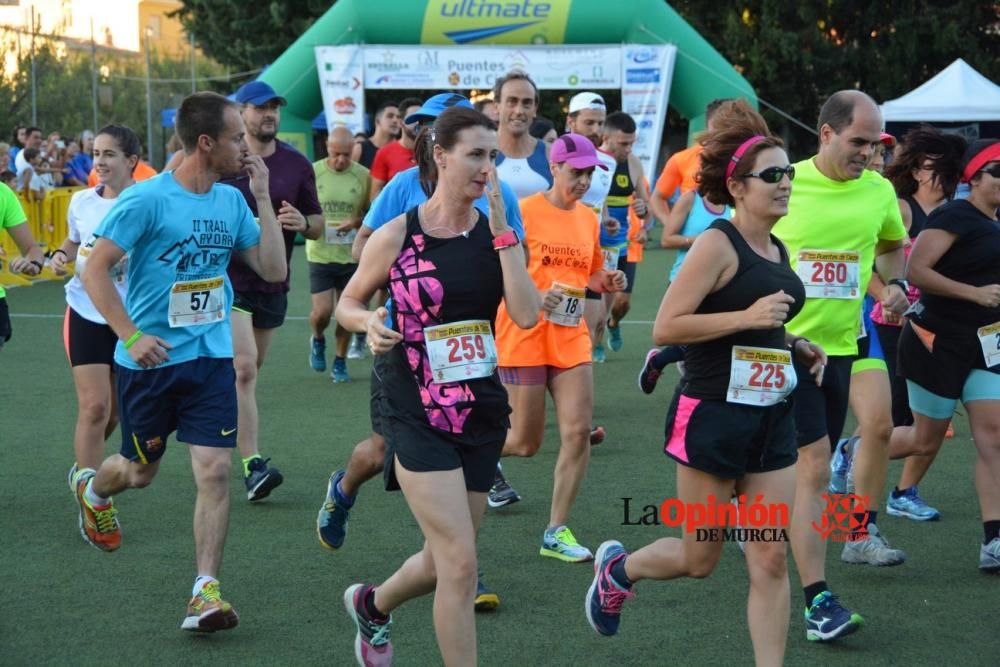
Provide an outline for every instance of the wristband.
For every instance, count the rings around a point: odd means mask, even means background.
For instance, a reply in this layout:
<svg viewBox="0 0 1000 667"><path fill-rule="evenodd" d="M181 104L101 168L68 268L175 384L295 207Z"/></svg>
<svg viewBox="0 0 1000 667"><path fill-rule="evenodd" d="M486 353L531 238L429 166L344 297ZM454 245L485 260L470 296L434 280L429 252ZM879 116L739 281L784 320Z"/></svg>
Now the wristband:
<svg viewBox="0 0 1000 667"><path fill-rule="evenodd" d="M905 294L909 294L909 283L904 279L895 278L897 279L892 279L887 282L887 285L895 285L901 288Z"/></svg>
<svg viewBox="0 0 1000 667"><path fill-rule="evenodd" d="M63 249L59 248L52 252L52 256L53 256L57 253L61 253L62 254L68 259L68 255Z"/></svg>
<svg viewBox="0 0 1000 667"><path fill-rule="evenodd" d="M128 339L124 343L124 348L127 350L137 341L145 334L140 330L136 330L136 332Z"/></svg>
<svg viewBox="0 0 1000 667"><path fill-rule="evenodd" d="M42 263L36 260L29 260L29 263L37 267L40 271L44 269L44 267Z"/></svg>
<svg viewBox="0 0 1000 667"><path fill-rule="evenodd" d="M790 351L793 352L795 351L795 347L799 341L804 341L808 344L812 342L808 338L799 336L794 338L789 346Z"/></svg>
<svg viewBox="0 0 1000 667"><path fill-rule="evenodd" d="M513 230L508 230L507 232L493 238L493 248L497 251L518 245L519 241L516 234Z"/></svg>

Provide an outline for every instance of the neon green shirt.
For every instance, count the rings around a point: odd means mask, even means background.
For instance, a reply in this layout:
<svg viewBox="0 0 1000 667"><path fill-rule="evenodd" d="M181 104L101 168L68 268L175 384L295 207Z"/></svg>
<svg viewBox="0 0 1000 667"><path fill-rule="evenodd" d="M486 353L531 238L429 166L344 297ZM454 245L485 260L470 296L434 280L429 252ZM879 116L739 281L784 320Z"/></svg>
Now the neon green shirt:
<svg viewBox="0 0 1000 667"><path fill-rule="evenodd" d="M323 212L325 227L319 239L315 240L306 239L306 254L308 262L348 264L355 263L350 254L356 230L338 234L335 228L346 220L361 216L370 197L370 186L369 169L353 161L348 171L338 172L330 168L324 159L313 163L316 179L317 193Z"/></svg>
<svg viewBox="0 0 1000 667"><path fill-rule="evenodd" d="M862 303L872 272L877 242L903 240L906 236L895 192L890 182L873 171L865 170L860 178L847 181L835 181L822 174L811 158L795 164L796 174L789 202L789 213L777 223L772 232L786 244L792 267L807 286L806 303L798 315L786 325L787 330L799 336L804 336L823 347L828 355L856 355Z"/></svg>
<svg viewBox="0 0 1000 667"><path fill-rule="evenodd" d="M11 228L27 222L25 214L19 200L13 190L5 185L0 185L0 230ZM0 298L4 298L6 293L4 287L0 283ZM3 261L10 261L9 257Z"/></svg>

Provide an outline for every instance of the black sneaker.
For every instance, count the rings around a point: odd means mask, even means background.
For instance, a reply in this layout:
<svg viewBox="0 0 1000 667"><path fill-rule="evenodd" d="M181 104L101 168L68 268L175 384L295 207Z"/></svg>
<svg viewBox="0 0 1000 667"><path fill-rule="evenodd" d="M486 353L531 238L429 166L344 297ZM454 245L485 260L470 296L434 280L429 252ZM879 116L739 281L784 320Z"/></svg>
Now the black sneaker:
<svg viewBox="0 0 1000 667"><path fill-rule="evenodd" d="M252 459L247 466L249 472L244 479L247 490L247 497L249 501L256 501L266 498L272 490L279 486L283 481L283 477L279 470L267 465L270 460L257 456Z"/></svg>
<svg viewBox="0 0 1000 667"><path fill-rule="evenodd" d="M477 612L496 610L500 604L500 600L498 594L487 586L483 580L482 571L478 571L477 588L474 607Z"/></svg>
<svg viewBox="0 0 1000 667"><path fill-rule="evenodd" d="M507 482L503 474L499 465L496 469L493 485L488 494L488 505L493 508L498 508L513 504L521 500L519 495Z"/></svg>

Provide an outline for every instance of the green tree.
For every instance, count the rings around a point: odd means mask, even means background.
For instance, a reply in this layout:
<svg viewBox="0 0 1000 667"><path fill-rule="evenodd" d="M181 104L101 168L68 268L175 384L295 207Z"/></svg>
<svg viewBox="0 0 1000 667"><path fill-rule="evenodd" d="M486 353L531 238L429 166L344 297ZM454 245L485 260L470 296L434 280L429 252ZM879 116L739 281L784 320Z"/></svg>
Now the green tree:
<svg viewBox="0 0 1000 667"><path fill-rule="evenodd" d="M677 0L670 4L715 46L753 86L763 100L778 107L812 127L821 103L829 94L843 88L860 88L880 102L905 94L960 57L993 81L1000 78L1000 6L991 0L878 0L867 2L856 0L829 0L819 3L792 3L781 0L741 0L710 4L695 0ZM764 111L771 127L791 140L793 151L800 154L811 151L816 138L769 109Z"/></svg>
<svg viewBox="0 0 1000 667"><path fill-rule="evenodd" d="M256 2L241 0L181 0L183 6L171 15L178 17L187 31L194 34L200 47L208 56L225 65L241 70L255 69L273 61L282 53L334 4L334 0L292 0Z"/></svg>

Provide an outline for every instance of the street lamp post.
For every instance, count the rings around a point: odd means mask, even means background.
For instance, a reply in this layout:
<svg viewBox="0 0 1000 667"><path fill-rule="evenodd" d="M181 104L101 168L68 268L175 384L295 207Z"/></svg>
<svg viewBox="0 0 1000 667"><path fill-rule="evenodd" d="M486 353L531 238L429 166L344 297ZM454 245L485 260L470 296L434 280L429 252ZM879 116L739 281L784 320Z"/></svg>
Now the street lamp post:
<svg viewBox="0 0 1000 667"><path fill-rule="evenodd" d="M153 164L153 127L151 79L151 66L150 43L152 33L152 29L147 26L145 30L145 62L146 68L145 72L147 132L147 157L150 163Z"/></svg>

